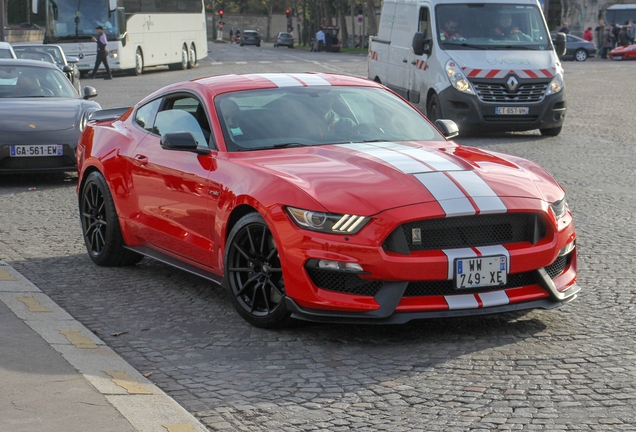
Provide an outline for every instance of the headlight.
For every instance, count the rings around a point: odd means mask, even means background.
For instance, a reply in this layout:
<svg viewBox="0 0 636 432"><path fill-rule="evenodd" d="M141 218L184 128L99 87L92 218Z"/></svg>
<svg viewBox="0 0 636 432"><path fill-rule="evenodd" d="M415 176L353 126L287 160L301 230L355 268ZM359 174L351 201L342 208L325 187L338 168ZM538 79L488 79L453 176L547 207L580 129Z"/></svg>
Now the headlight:
<svg viewBox="0 0 636 432"><path fill-rule="evenodd" d="M553 79L550 84L547 90L546 95L548 95L555 94L563 90L564 85L563 80L561 73L557 73L557 74Z"/></svg>
<svg viewBox="0 0 636 432"><path fill-rule="evenodd" d="M86 109L82 114L80 118L79 127L80 132L82 132L85 128L88 122L88 120L90 116L93 112L98 111L95 109Z"/></svg>
<svg viewBox="0 0 636 432"><path fill-rule="evenodd" d="M550 207L557 221L566 215L568 209L568 205L566 200L565 197L560 200L557 201L550 205Z"/></svg>
<svg viewBox="0 0 636 432"><path fill-rule="evenodd" d="M445 70L453 87L462 92L470 94L475 94L471 84L467 79L460 67L452 60L449 60L446 64Z"/></svg>
<svg viewBox="0 0 636 432"><path fill-rule="evenodd" d="M321 212L300 209L291 207L285 208L296 224L303 228L315 231L330 233L347 234L354 234L358 232L369 222L370 218L368 217L346 214L333 214Z"/></svg>
<svg viewBox="0 0 636 432"><path fill-rule="evenodd" d="M113 58L117 58L118 56L118 51L116 50L111 50L109 53L109 57Z"/></svg>

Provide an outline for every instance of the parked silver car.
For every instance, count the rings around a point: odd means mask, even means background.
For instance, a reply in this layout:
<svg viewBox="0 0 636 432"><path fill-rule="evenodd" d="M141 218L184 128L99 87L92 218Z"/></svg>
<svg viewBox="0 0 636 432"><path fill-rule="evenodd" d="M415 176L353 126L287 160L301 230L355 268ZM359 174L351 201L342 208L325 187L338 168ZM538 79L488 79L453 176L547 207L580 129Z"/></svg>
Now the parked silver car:
<svg viewBox="0 0 636 432"><path fill-rule="evenodd" d="M80 74L77 67L78 59L75 57L66 57L61 47L57 45L43 44L17 44L13 47L18 58L37 60L41 60L49 62L51 58L56 66L63 71L69 80L80 95L82 92L80 81Z"/></svg>
<svg viewBox="0 0 636 432"><path fill-rule="evenodd" d="M273 47L286 46L289 48L293 48L294 46L294 41L293 36L291 33L285 32L279 32L277 36L276 35L276 40Z"/></svg>

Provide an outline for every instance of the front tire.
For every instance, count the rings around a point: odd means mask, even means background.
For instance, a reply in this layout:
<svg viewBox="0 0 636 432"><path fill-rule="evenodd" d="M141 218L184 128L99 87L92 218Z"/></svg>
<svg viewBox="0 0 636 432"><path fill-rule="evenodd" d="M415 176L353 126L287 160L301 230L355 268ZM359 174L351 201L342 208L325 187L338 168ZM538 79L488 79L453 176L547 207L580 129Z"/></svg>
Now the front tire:
<svg viewBox="0 0 636 432"><path fill-rule="evenodd" d="M94 263L100 266L127 266L136 264L144 257L125 248L118 217L108 185L102 174L96 171L89 175L82 188L79 201L81 224L86 248L89 256Z"/></svg>
<svg viewBox="0 0 636 432"><path fill-rule="evenodd" d="M229 234L225 255L225 273L224 284L230 295L233 305L241 317L255 327L264 328L282 327L290 322L290 314L285 305L285 287L279 255L272 233L262 216L258 213L251 213L244 216L238 221Z"/></svg>
<svg viewBox="0 0 636 432"><path fill-rule="evenodd" d="M142 75L144 67L144 62L143 55L140 49L138 48L136 52L135 59L135 67L133 70L133 75L138 76Z"/></svg>
<svg viewBox="0 0 636 432"><path fill-rule="evenodd" d="M558 136L560 133L562 129L561 125L560 127L548 128L544 129L540 129L540 132L542 136Z"/></svg>
<svg viewBox="0 0 636 432"><path fill-rule="evenodd" d="M433 123L442 117L441 107L439 101L437 94L433 94L430 99L427 106L427 118Z"/></svg>
<svg viewBox="0 0 636 432"><path fill-rule="evenodd" d="M583 49L578 49L574 54L574 59L579 62L582 62L586 60L588 56L587 51Z"/></svg>

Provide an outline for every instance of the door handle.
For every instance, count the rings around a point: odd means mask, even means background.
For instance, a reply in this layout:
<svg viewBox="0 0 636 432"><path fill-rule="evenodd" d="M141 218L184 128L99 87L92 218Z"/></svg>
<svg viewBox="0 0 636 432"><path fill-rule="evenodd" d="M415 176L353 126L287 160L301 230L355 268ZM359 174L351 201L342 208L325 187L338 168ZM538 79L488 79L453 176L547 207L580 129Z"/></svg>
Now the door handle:
<svg viewBox="0 0 636 432"><path fill-rule="evenodd" d="M143 166L147 165L148 161L148 158L144 155L138 154L134 156L134 159L137 164Z"/></svg>
<svg viewBox="0 0 636 432"><path fill-rule="evenodd" d="M403 62L406 63L408 62L408 59L404 58L406 59L403 59Z"/></svg>
<svg viewBox="0 0 636 432"><path fill-rule="evenodd" d="M411 63L412 65L416 65L417 64L416 60L415 60L411 61Z"/></svg>

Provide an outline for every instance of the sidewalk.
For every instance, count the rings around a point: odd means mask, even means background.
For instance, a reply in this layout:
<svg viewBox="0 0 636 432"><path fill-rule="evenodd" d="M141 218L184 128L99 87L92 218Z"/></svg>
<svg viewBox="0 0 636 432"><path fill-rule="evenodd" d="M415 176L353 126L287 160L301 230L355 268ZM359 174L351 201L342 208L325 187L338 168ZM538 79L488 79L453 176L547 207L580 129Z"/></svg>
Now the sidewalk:
<svg viewBox="0 0 636 432"><path fill-rule="evenodd" d="M179 432L208 431L194 417L127 363L92 333L63 310L34 285L4 262L0 260L0 388L0 431L25 432L93 431L116 432Z"/></svg>

